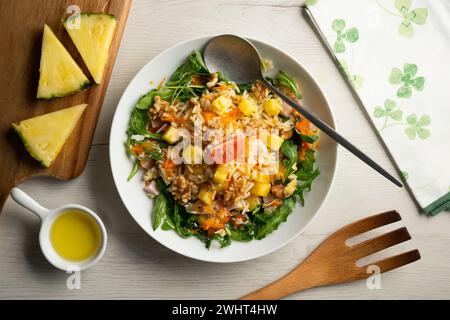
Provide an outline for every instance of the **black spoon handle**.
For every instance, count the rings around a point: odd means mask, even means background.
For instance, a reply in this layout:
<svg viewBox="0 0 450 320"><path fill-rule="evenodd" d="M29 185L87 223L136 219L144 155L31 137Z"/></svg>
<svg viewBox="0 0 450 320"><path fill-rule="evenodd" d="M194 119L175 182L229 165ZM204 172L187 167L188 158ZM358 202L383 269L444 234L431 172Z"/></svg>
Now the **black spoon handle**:
<svg viewBox="0 0 450 320"><path fill-rule="evenodd" d="M261 79L267 87L278 96L284 100L288 104L293 108L299 112L307 119L323 132L335 141L344 147L368 165L393 183L399 187L403 186L400 182L370 158L337 132L331 127L304 108L300 105L289 98L285 95L277 88L268 81L263 78Z"/></svg>

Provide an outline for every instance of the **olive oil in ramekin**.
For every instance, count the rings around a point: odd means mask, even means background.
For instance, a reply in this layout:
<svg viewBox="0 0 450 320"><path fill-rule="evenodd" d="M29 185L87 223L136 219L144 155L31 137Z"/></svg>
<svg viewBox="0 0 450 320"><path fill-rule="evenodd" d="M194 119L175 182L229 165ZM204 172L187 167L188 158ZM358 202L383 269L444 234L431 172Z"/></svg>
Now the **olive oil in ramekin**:
<svg viewBox="0 0 450 320"><path fill-rule="evenodd" d="M69 210L63 212L56 218L51 227L50 234L50 240L53 247L57 254L63 259L76 262L86 260L96 255L101 246L102 238L102 233L100 227L94 218L80 210Z"/></svg>

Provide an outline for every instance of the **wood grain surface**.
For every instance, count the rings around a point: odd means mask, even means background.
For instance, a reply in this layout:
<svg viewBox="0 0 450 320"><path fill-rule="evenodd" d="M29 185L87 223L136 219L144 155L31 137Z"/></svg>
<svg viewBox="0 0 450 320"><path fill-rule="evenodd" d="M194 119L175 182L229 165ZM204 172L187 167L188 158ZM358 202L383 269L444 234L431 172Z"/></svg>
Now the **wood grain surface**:
<svg viewBox="0 0 450 320"><path fill-rule="evenodd" d="M115 188L109 164L108 145L111 123L115 109L124 90L139 69L163 50L182 41L207 34L232 33L253 37L270 43L293 56L306 66L324 90L334 113L339 131L390 172L395 172L394 168L360 108L334 65L302 14L302 0L134 0L93 140L86 168L78 178L70 181L58 181L44 177L30 179L19 185L43 205L52 208L68 203L79 203L92 209L102 218L108 231L108 244L105 255L99 264L81 274L81 289L67 290L66 283L69 275L54 268L43 257L38 244L39 220L9 197L0 216L0 298L83 299L236 299L268 284L286 274L296 266L324 240L340 227L371 214L395 209L402 215L402 221L391 225L389 230L403 226L408 228L413 239L370 257L375 261L393 254L418 248L422 256L420 261L382 275L380 288L370 290L364 281L313 289L290 296L289 299L450 299L450 215L445 212L432 218L419 214L407 191L396 187L343 149L338 149L337 175L329 196L315 219L300 236L278 251L255 260L234 264L215 264L196 261L172 252L153 240L136 224L123 205ZM372 236L386 232L386 228L373 231Z"/></svg>
<svg viewBox="0 0 450 320"><path fill-rule="evenodd" d="M0 170L0 212L12 186L31 176L51 176L66 180L74 178L80 175L85 166L102 104L132 0L46 0L42 1L32 0L0 0L0 111L0 149L1 161L4 169ZM77 5L84 12L103 12L115 15L118 20L115 36L111 45L109 62L106 67L104 79L101 85L92 85L90 89L70 96L49 101L36 99L36 94L39 75L39 66L43 28L44 24L49 25L82 68L85 74L89 73L69 36L60 22L70 14L66 10L72 5ZM11 123L87 102L88 107L51 168L44 168L28 154L22 143L11 127Z"/></svg>

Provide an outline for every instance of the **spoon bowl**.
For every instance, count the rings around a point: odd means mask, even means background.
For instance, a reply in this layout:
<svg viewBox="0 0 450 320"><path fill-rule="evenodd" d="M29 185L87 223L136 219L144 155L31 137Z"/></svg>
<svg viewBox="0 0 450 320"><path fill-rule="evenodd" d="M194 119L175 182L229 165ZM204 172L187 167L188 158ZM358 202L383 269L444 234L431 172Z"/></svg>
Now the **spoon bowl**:
<svg viewBox="0 0 450 320"><path fill-rule="evenodd" d="M207 45L204 51L204 57L205 63L211 72L221 72L228 77L237 83L242 84L252 82L258 79L262 79L261 68L261 58L257 50L250 42L235 35L222 35L212 39Z"/></svg>

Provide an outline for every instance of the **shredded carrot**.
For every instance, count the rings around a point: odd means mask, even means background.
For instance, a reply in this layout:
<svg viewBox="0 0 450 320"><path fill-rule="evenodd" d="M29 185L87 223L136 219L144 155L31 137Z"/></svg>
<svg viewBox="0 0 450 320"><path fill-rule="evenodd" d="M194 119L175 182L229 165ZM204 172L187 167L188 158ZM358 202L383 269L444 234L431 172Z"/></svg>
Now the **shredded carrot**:
<svg viewBox="0 0 450 320"><path fill-rule="evenodd" d="M241 112L239 109L240 108L234 108L234 109L226 113L225 116L226 118L232 120L236 118Z"/></svg>
<svg viewBox="0 0 450 320"><path fill-rule="evenodd" d="M273 207L277 207L281 205L282 204L282 200L281 199L277 199L273 201L271 205Z"/></svg>
<svg viewBox="0 0 450 320"><path fill-rule="evenodd" d="M303 161L305 160L305 156L306 152L310 147L310 144L305 142L302 143L302 147L298 152L298 156L299 160Z"/></svg>
<svg viewBox="0 0 450 320"><path fill-rule="evenodd" d="M173 116L174 115L169 115L161 118L162 121L167 122L175 122L181 124L185 123L187 120L187 119L179 117Z"/></svg>
<svg viewBox="0 0 450 320"><path fill-rule="evenodd" d="M166 157L163 163L163 166L165 170L173 170L176 166L176 165L171 159L167 158Z"/></svg>
<svg viewBox="0 0 450 320"><path fill-rule="evenodd" d="M133 145L131 148L131 150L135 155L139 155L144 152L144 147L140 144L136 144L138 145Z"/></svg>
<svg viewBox="0 0 450 320"><path fill-rule="evenodd" d="M211 214L209 215L214 215L215 213L215 211L213 207L209 205L206 205L202 207L202 210L206 213Z"/></svg>
<svg viewBox="0 0 450 320"><path fill-rule="evenodd" d="M311 129L311 125L310 121L304 118L300 121L298 121L295 125L295 127L299 133L305 135L309 135L313 133L313 132Z"/></svg>
<svg viewBox="0 0 450 320"><path fill-rule="evenodd" d="M216 117L216 114L213 112L202 112L202 117L204 118L205 122L207 122L211 120L212 118Z"/></svg>
<svg viewBox="0 0 450 320"><path fill-rule="evenodd" d="M223 221L225 218L227 222L228 221L229 211L223 206L221 206L219 213L219 214Z"/></svg>
<svg viewBox="0 0 450 320"><path fill-rule="evenodd" d="M221 90L226 90L232 88L232 85L228 84L224 82L220 83L218 87L220 91Z"/></svg>
<svg viewBox="0 0 450 320"><path fill-rule="evenodd" d="M224 228L226 223L229 221L229 212L226 208L222 206L219 211L219 216L217 216L217 212L210 206L207 206L210 208L206 209L207 210L211 210L213 211L212 215L215 215L208 218L201 223L201 228L205 230L207 230L209 235L216 231ZM205 206L203 209L205 210Z"/></svg>
<svg viewBox="0 0 450 320"><path fill-rule="evenodd" d="M223 228L224 225L220 223L219 219L216 218L218 217L210 217L203 222L201 226L203 230L218 230L222 228Z"/></svg>

